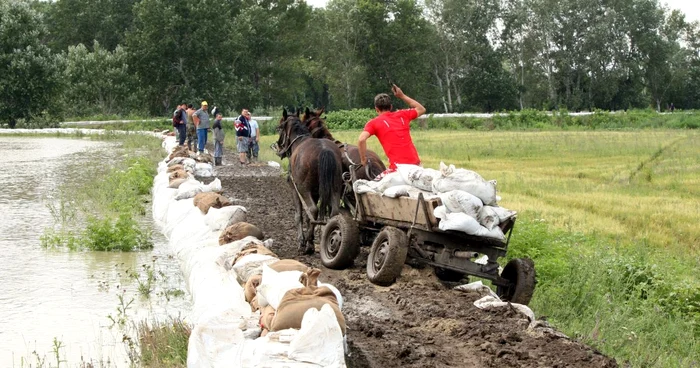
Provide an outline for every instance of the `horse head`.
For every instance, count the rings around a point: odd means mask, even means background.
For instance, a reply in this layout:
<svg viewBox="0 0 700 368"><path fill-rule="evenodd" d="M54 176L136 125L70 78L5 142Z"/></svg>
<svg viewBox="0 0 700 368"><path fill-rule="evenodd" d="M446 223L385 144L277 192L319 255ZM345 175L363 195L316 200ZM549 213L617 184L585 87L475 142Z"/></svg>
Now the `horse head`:
<svg viewBox="0 0 700 368"><path fill-rule="evenodd" d="M291 155L292 147L295 142L301 138L309 135L308 129L304 126L299 117L299 110L292 114L289 114L286 109L283 109L283 113L277 128L279 136L275 149L278 156L283 158Z"/></svg>
<svg viewBox="0 0 700 368"><path fill-rule="evenodd" d="M312 111L306 108L303 120L305 126L309 129L310 133L313 138L324 138L334 140L334 139L331 133L328 129L323 118L320 117L324 112L324 108L319 109L315 111Z"/></svg>

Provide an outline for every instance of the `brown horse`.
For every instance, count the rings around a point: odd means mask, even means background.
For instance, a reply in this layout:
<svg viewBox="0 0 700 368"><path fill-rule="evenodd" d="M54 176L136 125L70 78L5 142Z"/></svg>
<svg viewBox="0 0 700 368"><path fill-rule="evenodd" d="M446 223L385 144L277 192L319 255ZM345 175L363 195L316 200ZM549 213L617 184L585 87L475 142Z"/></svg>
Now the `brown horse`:
<svg viewBox="0 0 700 368"><path fill-rule="evenodd" d="M359 148L355 145L347 144L334 139L321 116L325 110L323 109L312 111L306 108L303 121L305 126L309 129L310 133L313 138L324 138L335 142L341 151L343 163L343 172L349 172L351 167L360 164ZM368 161L368 165L362 168L356 168L356 179L372 180L386 169L385 165L376 153L368 149L366 153Z"/></svg>
<svg viewBox="0 0 700 368"><path fill-rule="evenodd" d="M342 162L340 150L334 143L325 139L316 139L311 137L309 131L301 122L298 111L294 114L289 115L285 109L277 129L279 133L279 138L277 142L277 155L289 158L288 182L292 187L296 211L295 219L298 226L298 238L300 250L307 254L312 254L314 250L314 231L317 220L338 215L342 188ZM304 223L308 224L305 235L304 231Z"/></svg>

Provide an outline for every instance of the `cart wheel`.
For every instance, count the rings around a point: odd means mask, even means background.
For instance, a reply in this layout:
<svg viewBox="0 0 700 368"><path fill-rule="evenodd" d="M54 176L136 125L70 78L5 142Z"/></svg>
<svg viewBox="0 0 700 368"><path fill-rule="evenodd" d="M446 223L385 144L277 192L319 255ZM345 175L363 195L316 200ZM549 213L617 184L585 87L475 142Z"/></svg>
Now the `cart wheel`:
<svg viewBox="0 0 700 368"><path fill-rule="evenodd" d="M383 286L391 285L400 274L407 257L408 249L407 238L404 232L396 228L387 226L382 229L373 242L367 261L367 276L372 283Z"/></svg>
<svg viewBox="0 0 700 368"><path fill-rule="evenodd" d="M465 277L464 273L451 270L438 267L434 267L434 271L437 278L443 281L452 282L457 282L461 280Z"/></svg>
<svg viewBox="0 0 700 368"><path fill-rule="evenodd" d="M510 287L497 286L497 293L502 300L527 305L531 299L534 292L536 281L534 263L530 258L516 258L508 262L501 273L501 277L512 283Z"/></svg>
<svg viewBox="0 0 700 368"><path fill-rule="evenodd" d="M344 212L331 218L323 228L320 240L320 253L322 264L326 267L332 269L344 269L352 265L360 250L359 237L359 229L354 219Z"/></svg>

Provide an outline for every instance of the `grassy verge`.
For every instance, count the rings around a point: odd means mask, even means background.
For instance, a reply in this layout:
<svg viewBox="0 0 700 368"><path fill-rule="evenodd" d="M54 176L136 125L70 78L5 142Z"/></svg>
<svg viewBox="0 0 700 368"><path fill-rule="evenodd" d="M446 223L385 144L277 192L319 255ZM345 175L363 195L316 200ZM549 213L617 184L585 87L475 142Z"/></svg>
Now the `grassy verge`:
<svg viewBox="0 0 700 368"><path fill-rule="evenodd" d="M427 131L415 130L413 136L424 166L436 168L441 161L477 171L488 180L497 179L502 206L519 211L520 215L511 242L509 257L529 256L535 260L539 282L531 305L538 315L546 316L556 326L569 335L597 347L606 354L636 367L668 367L691 366L700 362L700 228L700 137L700 132L691 130L575 131ZM360 131L335 131L336 138L349 142L355 142ZM369 140L369 148L383 155L377 139Z"/></svg>
<svg viewBox="0 0 700 368"><path fill-rule="evenodd" d="M179 320L174 320L166 322L160 322L150 325L144 322L137 324L136 329L139 342L139 346L141 357L140 359L142 366L155 368L164 367L185 367L187 362L187 352L188 342L191 331L189 327Z"/></svg>
<svg viewBox="0 0 700 368"><path fill-rule="evenodd" d="M155 174L155 164L159 159L160 146L158 140L151 137L136 135L118 135L114 134L90 138L103 140L120 139L121 147L109 153L109 157L85 155L86 159L71 164L66 172L90 174L76 186L74 180L65 182L60 185L56 200L50 206L56 225L50 229L46 229L41 239L43 247L65 247L72 250L85 249L99 251L128 251L152 248L149 232L138 221L146 212L145 207Z"/></svg>

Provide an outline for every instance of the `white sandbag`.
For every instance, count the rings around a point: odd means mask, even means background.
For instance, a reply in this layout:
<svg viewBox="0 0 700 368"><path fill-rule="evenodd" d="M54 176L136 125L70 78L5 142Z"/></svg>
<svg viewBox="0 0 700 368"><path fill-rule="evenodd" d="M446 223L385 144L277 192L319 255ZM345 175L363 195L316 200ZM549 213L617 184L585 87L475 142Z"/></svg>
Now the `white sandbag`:
<svg viewBox="0 0 700 368"><path fill-rule="evenodd" d="M369 185L369 181L361 179L357 179L353 184L353 191L358 194L362 194L371 192L375 192L374 188Z"/></svg>
<svg viewBox="0 0 700 368"><path fill-rule="evenodd" d="M410 185L400 185L396 186L393 186L386 189L382 194L384 196L391 198L396 198L404 196L409 196L409 190L414 187Z"/></svg>
<svg viewBox="0 0 700 368"><path fill-rule="evenodd" d="M340 292L334 285L325 283L318 281L317 284L318 287L327 287L335 294L338 304L340 310L342 311L343 304L344 300L341 293Z"/></svg>
<svg viewBox="0 0 700 368"><path fill-rule="evenodd" d="M487 286L483 285L482 281L477 281L467 284L465 284L454 287L455 290L467 292L472 291L477 292L483 296L491 296L495 298L498 298L497 294L493 292L493 290Z"/></svg>
<svg viewBox="0 0 700 368"><path fill-rule="evenodd" d="M219 178L217 178L209 184L205 185L204 184L203 191L206 192L221 192L222 190L222 184Z"/></svg>
<svg viewBox="0 0 700 368"><path fill-rule="evenodd" d="M305 287L299 280L302 273L301 271L289 271L277 272L266 265L262 265L262 278L260 284L256 289L258 300L258 304L261 308L270 305L277 310L282 299L287 291Z"/></svg>
<svg viewBox="0 0 700 368"><path fill-rule="evenodd" d="M442 176L433 180L433 191L437 193L445 193L454 190L461 190L469 193L479 198L486 205L497 205L496 186L496 180L488 181L484 180L478 173L464 169L455 169L453 165L448 168L441 162L441 170Z"/></svg>
<svg viewBox="0 0 700 368"><path fill-rule="evenodd" d="M280 165L280 164L274 161L269 161L267 162L268 166L278 168L282 167Z"/></svg>
<svg viewBox="0 0 700 368"><path fill-rule="evenodd" d="M314 363L324 367L340 367L345 365L344 356L344 348L342 332L334 312L330 305L324 304L320 311L314 308L309 309L305 313L301 323L301 328L296 336L290 344L290 349L288 354L289 358L299 361Z"/></svg>
<svg viewBox="0 0 700 368"><path fill-rule="evenodd" d="M498 216L499 220L500 224L509 220L513 217L517 215L517 212L502 207L496 206L492 207L491 206L492 211Z"/></svg>
<svg viewBox="0 0 700 368"><path fill-rule="evenodd" d="M245 284L250 276L258 274L262 274L262 266L279 260L278 258L267 255L253 254L249 254L240 258L232 267L231 272L234 272L240 284Z"/></svg>
<svg viewBox="0 0 700 368"><path fill-rule="evenodd" d="M443 204L449 212L462 212L474 218L477 218L483 206L482 200L471 194L460 190L453 190L439 195Z"/></svg>
<svg viewBox="0 0 700 368"><path fill-rule="evenodd" d="M503 302L496 296L489 295L477 300L473 303L477 308L482 309L502 308L503 307L515 308L518 312L527 317L531 324L535 321L535 315L533 311L528 307L524 305L516 303Z"/></svg>
<svg viewBox="0 0 700 368"><path fill-rule="evenodd" d="M204 221L212 231L219 231L223 230L229 226L236 223L245 221L247 210L241 206L227 206L220 208L210 208L208 212L204 217Z"/></svg>
<svg viewBox="0 0 700 368"><path fill-rule="evenodd" d="M195 164L195 175L201 177L209 177L213 176L213 166L209 163L204 163L200 162Z"/></svg>
<svg viewBox="0 0 700 368"><path fill-rule="evenodd" d="M470 235L480 236L494 238L500 240L504 240L505 238L502 231L498 226L490 230L480 225L476 219L464 213L459 212L455 213L448 213L443 217L438 217L437 211L435 211L436 217L440 218L439 229L444 231L451 230L460 231Z"/></svg>
<svg viewBox="0 0 700 368"><path fill-rule="evenodd" d="M285 330L270 332L265 336L261 337L250 343L246 347L247 351L243 354L243 359L240 364L229 364L227 367L262 368L320 368L324 366L316 364L293 359L288 356L290 349L290 342L295 340L300 330L290 329ZM342 365L332 365L326 367L341 368L345 367L344 361Z"/></svg>
<svg viewBox="0 0 700 368"><path fill-rule="evenodd" d="M242 363L246 351L250 351L254 342L246 340L238 319L232 319L228 316L223 315L195 325L191 332L188 343L187 362L187 368L245 367Z"/></svg>
<svg viewBox="0 0 700 368"><path fill-rule="evenodd" d="M486 228L490 230L499 225L500 223L500 219L498 215L494 210L494 207L490 206L484 206L479 213L477 218L480 224Z"/></svg>
<svg viewBox="0 0 700 368"><path fill-rule="evenodd" d="M167 167L171 167L175 165L183 164L183 163L186 158L184 157L176 157L167 162Z"/></svg>
<svg viewBox="0 0 700 368"><path fill-rule="evenodd" d="M401 174L397 172L393 172L388 174L383 178L379 181L369 181L367 184L371 187L377 192L382 193L388 188L394 186L400 185L404 185L408 184L402 179Z"/></svg>
<svg viewBox="0 0 700 368"><path fill-rule="evenodd" d="M434 179L440 177L441 173L438 171L430 168L426 169L420 166L414 165L397 164L397 170L405 183L412 186L425 191L432 191L432 184Z"/></svg>
<svg viewBox="0 0 700 368"><path fill-rule="evenodd" d="M223 249L222 254L219 259L215 262L226 270L231 270L234 266L234 262L243 248L251 244L251 243L264 246L269 249L271 245L271 240L267 240L263 242L253 236L248 236L244 238L230 243L219 246ZM217 246L218 244L218 236L217 238Z"/></svg>
<svg viewBox="0 0 700 368"><path fill-rule="evenodd" d="M197 188L191 189L187 191L181 191L179 187L178 192L179 193L175 196L175 200L180 201L193 198L198 194L203 192L201 188Z"/></svg>

